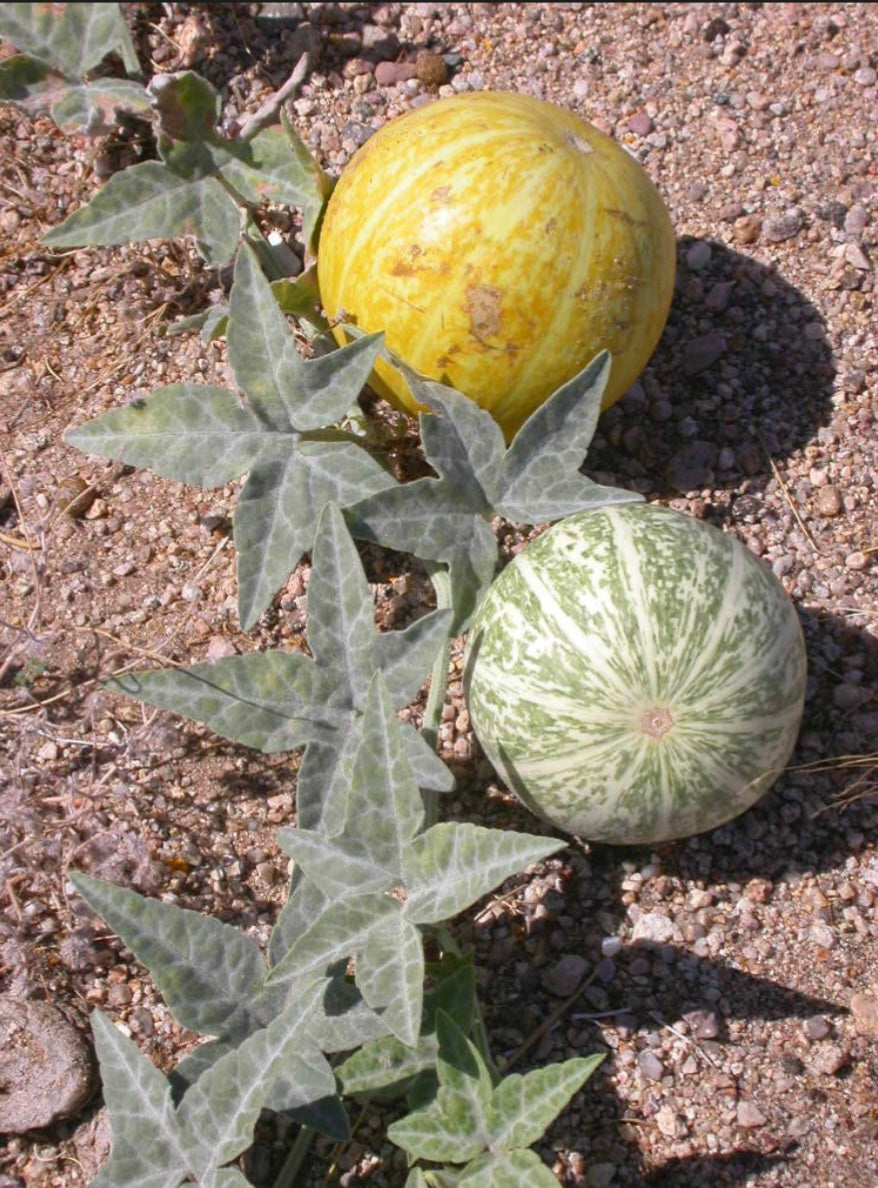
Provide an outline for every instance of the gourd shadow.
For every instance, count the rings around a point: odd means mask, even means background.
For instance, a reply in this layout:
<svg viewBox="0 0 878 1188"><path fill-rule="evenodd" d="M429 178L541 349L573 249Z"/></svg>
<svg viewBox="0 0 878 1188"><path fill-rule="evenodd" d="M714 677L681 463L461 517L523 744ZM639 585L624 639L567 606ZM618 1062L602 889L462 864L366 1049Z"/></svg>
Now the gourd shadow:
<svg viewBox="0 0 878 1188"><path fill-rule="evenodd" d="M609 472L620 485L635 485L653 497L673 497L710 488L733 489L745 482L750 490L762 488L772 475L771 462L779 462L812 440L818 429L829 423L836 370L823 318L810 301L775 270L718 242L701 241L709 260L695 272L686 262L698 240L680 237L675 292L664 333L638 384L602 416L586 462L587 471Z"/></svg>
<svg viewBox="0 0 878 1188"><path fill-rule="evenodd" d="M584 959L588 975L559 1021L564 1057L606 1047L609 1060L578 1100L578 1129L572 1140L561 1123L551 1137L586 1155L588 1163L613 1163L619 1186L738 1184L779 1163L796 1163L797 1133L785 1111L750 1136L737 1132L734 1151L705 1154L696 1128L678 1140L682 1152L659 1166L644 1167L636 1126L655 1126L658 1109L678 1106L690 1116L700 1093L725 1096L732 1114L748 1085L726 1077L729 1043L757 1044L774 1052L771 1066L801 1100L826 1081L814 1064L817 1051L804 1023L819 1015L831 1044L848 1011L847 996L859 987L856 953L873 942L842 923L836 904L820 914L819 873L842 868L878 830L878 702L878 642L855 617L800 611L809 657L809 685L801 734L787 770L764 799L736 819L708 833L658 846L619 847L575 841L562 859L560 880L522 906L522 919L508 923L509 936L484 935L479 962L493 967L486 1016L489 1032L501 1038L511 1023L524 1038L541 1030L559 1002L546 993L546 974L566 955ZM628 1048L660 1056L674 1088L651 1087L647 1074L626 1064L624 1074L644 1082L633 1110L605 1077L613 1068L614 1035ZM486 824L538 833L541 827L519 798L498 790L481 803ZM835 1078L851 1077L863 1054L854 1046ZM770 923L775 907L791 930L778 951L777 928ZM848 993L820 994L828 976ZM793 971L782 982L762 971L779 968ZM510 968L508 985L503 973L507 949ZM557 1048L537 1055L560 1059Z"/></svg>

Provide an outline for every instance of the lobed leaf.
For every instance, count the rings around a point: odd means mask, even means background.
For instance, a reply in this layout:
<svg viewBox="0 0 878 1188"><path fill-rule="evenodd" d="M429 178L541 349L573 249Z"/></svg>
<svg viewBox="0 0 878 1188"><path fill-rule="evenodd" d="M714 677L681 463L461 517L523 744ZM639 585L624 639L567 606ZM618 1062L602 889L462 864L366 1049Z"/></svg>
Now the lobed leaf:
<svg viewBox="0 0 878 1188"><path fill-rule="evenodd" d="M140 73L139 61L120 6L115 3L4 3L0 8L0 34L21 51L59 68L70 79L82 79L102 63L112 52L119 52L127 73L135 75Z"/></svg>
<svg viewBox="0 0 878 1188"><path fill-rule="evenodd" d="M155 238L168 239L193 236L199 252L211 267L222 267L231 260L237 245L240 223L237 205L218 180L209 176L191 180L174 172L161 162L146 161L113 175L85 206L75 211L42 238L47 246L59 249L90 245L105 246L144 241Z"/></svg>
<svg viewBox="0 0 878 1188"><path fill-rule="evenodd" d="M123 1036L103 1013L96 1011L90 1016L104 1093L112 1129L112 1146L110 1158L93 1182L93 1188L176 1188L187 1177L192 1167L182 1141L173 1106L170 1083L130 1040Z"/></svg>
<svg viewBox="0 0 878 1188"><path fill-rule="evenodd" d="M604 1058L603 1053L584 1058L575 1058L522 1074L513 1074L504 1078L494 1091L488 1115L492 1146L506 1150L519 1147L528 1147L540 1139L546 1130L602 1062Z"/></svg>
<svg viewBox="0 0 878 1188"><path fill-rule="evenodd" d="M251 409L243 406L235 394L229 390L205 385L181 384L163 387L150 394L67 431L65 441L84 452L119 460L134 466L147 466L164 477L209 488L228 482L246 472L278 439L278 433Z"/></svg>
<svg viewBox="0 0 878 1188"><path fill-rule="evenodd" d="M323 987L315 982L295 999L286 1010L266 1027L254 1033L211 1065L186 1092L177 1111L181 1137L188 1155L200 1174L231 1161L250 1145L256 1121L270 1096L276 1079L292 1060L309 1050L309 1061L313 1066L322 1061L326 1070L318 1091L328 1084L334 1084L331 1069L313 1048L308 1035L309 1020Z"/></svg>
<svg viewBox="0 0 878 1188"><path fill-rule="evenodd" d="M258 1015L259 1000L267 970L257 943L239 930L216 919L90 877L80 872L72 872L69 878L81 896L147 968L175 1018L183 1026L206 1035L229 1036L250 1033L266 1021Z"/></svg>
<svg viewBox="0 0 878 1188"><path fill-rule="evenodd" d="M513 874L563 848L566 841L509 831L491 829L467 823L440 823L413 839L405 854L403 865L403 880L407 889L406 918L415 923L435 923L455 916Z"/></svg>

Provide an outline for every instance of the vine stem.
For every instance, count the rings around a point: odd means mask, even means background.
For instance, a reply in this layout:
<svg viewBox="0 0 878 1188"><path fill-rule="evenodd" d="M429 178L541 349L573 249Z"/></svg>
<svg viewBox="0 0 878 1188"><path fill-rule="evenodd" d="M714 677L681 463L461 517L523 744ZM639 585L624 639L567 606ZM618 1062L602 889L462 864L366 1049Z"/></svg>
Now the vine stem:
<svg viewBox="0 0 878 1188"><path fill-rule="evenodd" d="M435 659L431 672L430 687L421 729L422 737L435 752L438 745L439 728L447 690L452 640L450 634L443 643ZM425 564L436 594L437 609L450 609L453 605L451 582L448 567L428 560ZM424 790L423 794L425 806L424 830L430 828L438 820L438 796L436 792Z"/></svg>

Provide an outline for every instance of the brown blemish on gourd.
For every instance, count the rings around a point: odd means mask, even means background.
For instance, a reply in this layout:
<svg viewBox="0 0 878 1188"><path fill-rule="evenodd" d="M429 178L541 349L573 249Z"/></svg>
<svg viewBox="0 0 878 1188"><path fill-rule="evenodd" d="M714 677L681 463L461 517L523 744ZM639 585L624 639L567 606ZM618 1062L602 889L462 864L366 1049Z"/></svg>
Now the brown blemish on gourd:
<svg viewBox="0 0 878 1188"><path fill-rule="evenodd" d="M646 221L635 219L626 210L611 208L604 208L604 213L619 219L630 226L646 226Z"/></svg>
<svg viewBox="0 0 878 1188"><path fill-rule="evenodd" d="M476 284L467 287L467 300L464 305L464 311L468 314L470 321L470 334L480 342L499 334L502 326L502 290L495 286L486 284Z"/></svg>
<svg viewBox="0 0 878 1188"><path fill-rule="evenodd" d="M451 189L450 185L445 185L437 188L431 193L431 201L439 203L447 203L450 201L451 193Z"/></svg>

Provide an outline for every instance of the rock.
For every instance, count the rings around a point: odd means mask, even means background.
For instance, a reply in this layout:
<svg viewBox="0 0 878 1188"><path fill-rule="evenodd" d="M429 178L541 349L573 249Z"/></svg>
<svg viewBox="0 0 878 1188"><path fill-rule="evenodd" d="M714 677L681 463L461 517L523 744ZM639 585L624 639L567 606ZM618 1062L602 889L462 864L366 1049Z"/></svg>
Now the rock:
<svg viewBox="0 0 878 1188"><path fill-rule="evenodd" d="M839 515L842 509L842 501L840 493L835 487L830 485L819 489L816 499L816 509L821 516L830 518Z"/></svg>
<svg viewBox="0 0 878 1188"><path fill-rule="evenodd" d="M707 1009L694 1009L683 1014L682 1018L688 1026L693 1037L697 1039L715 1039L719 1034L719 1020L715 1011Z"/></svg>
<svg viewBox="0 0 878 1188"><path fill-rule="evenodd" d="M639 1053L637 1061L639 1069L646 1079L653 1081L660 1081L664 1075L665 1071L664 1066L659 1058L649 1049L645 1049Z"/></svg>
<svg viewBox="0 0 878 1188"><path fill-rule="evenodd" d="M375 81L380 86L390 86L417 77L417 70L415 64L411 62L394 62L382 61L375 66Z"/></svg>
<svg viewBox="0 0 878 1188"><path fill-rule="evenodd" d="M636 922L632 930L632 941L645 940L658 944L665 944L682 941L682 934L678 926L666 916L660 913L652 912L641 915Z"/></svg>
<svg viewBox="0 0 878 1188"><path fill-rule="evenodd" d="M7 998L0 999L0 1050L4 1054L0 1082L0 1134L17 1134L48 1127L58 1120L76 1113L91 1095L94 1077L94 1066L90 1049L80 1032L59 1009L47 1003Z"/></svg>
<svg viewBox="0 0 878 1188"><path fill-rule="evenodd" d="M613 1163L607 1162L589 1164L585 1177L586 1188L608 1188L616 1178L617 1168Z"/></svg>
<svg viewBox="0 0 878 1188"><path fill-rule="evenodd" d="M710 262L712 255L712 251L710 245L704 241L698 241L689 248L686 253L686 263L690 270L695 271L700 271L707 267Z"/></svg>
<svg viewBox="0 0 878 1188"><path fill-rule="evenodd" d="M714 470L718 456L718 448L712 443L697 440L688 443L675 453L668 463L666 470L666 477L673 487L680 492L694 491L709 486L714 481Z"/></svg>
<svg viewBox="0 0 878 1188"><path fill-rule="evenodd" d="M808 1067L813 1071L825 1076L835 1076L845 1067L848 1061L848 1054L844 1048L837 1044L821 1044L814 1049L811 1057L808 1062Z"/></svg>
<svg viewBox="0 0 878 1188"><path fill-rule="evenodd" d="M765 221L763 228L765 238L774 243L786 241L796 236L804 228L804 215L801 209L797 207L792 207L782 215Z"/></svg>
<svg viewBox="0 0 878 1188"><path fill-rule="evenodd" d="M750 244L756 242L762 230L762 221L757 215L745 214L734 220L734 236L736 241L741 244Z"/></svg>
<svg viewBox="0 0 878 1188"><path fill-rule="evenodd" d="M548 992L558 997L567 997L575 992L582 980L588 967L588 962L578 954L565 954L558 962L544 973L542 979L543 985Z"/></svg>
<svg viewBox="0 0 878 1188"><path fill-rule="evenodd" d="M649 115L644 111L640 111L630 118L627 125L628 129L637 136L644 137L648 135L653 130L654 126L653 122Z"/></svg>
<svg viewBox="0 0 878 1188"><path fill-rule="evenodd" d="M852 1019L857 1032L862 1035L878 1037L878 997L868 994L858 994L852 996L850 1003L850 1010Z"/></svg>
<svg viewBox="0 0 878 1188"><path fill-rule="evenodd" d="M443 57L439 54L426 50L420 50L416 57L416 75L420 82L426 86L433 88L437 88L443 85L448 81L449 75L448 67Z"/></svg>
<svg viewBox="0 0 878 1188"><path fill-rule="evenodd" d="M826 1038L830 1032L830 1026L827 1020L820 1016L815 1016L806 1020L804 1026L805 1034L810 1041L817 1041Z"/></svg>
<svg viewBox="0 0 878 1188"><path fill-rule="evenodd" d="M727 349L727 343L725 337L716 330L689 340L685 345L683 353L682 368L683 374L687 376L693 376L705 370L719 360Z"/></svg>
<svg viewBox="0 0 878 1188"><path fill-rule="evenodd" d="M748 1129L761 1127L767 1123L767 1119L763 1112L753 1103L745 1099L738 1102L736 1114L737 1118L737 1123L740 1127Z"/></svg>

